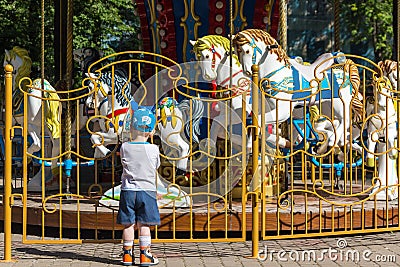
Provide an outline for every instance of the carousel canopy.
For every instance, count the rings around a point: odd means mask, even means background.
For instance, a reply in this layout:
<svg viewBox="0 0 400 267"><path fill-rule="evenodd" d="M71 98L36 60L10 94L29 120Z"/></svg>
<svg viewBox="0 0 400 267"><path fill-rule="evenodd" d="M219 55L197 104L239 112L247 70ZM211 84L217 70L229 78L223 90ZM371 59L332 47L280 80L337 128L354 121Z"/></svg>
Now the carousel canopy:
<svg viewBox="0 0 400 267"><path fill-rule="evenodd" d="M190 61L195 59L189 40L195 40L203 36L213 34L221 35L227 37L230 32L230 12L231 0L207 0L203 1L185 0L157 0L153 1L137 1L137 6L140 17L143 46L144 50L166 56L180 63ZM260 1L252 0L232 0L233 33L249 28L257 28L267 30L272 36L277 37L277 33L279 20L279 9L278 0L264 0Z"/></svg>

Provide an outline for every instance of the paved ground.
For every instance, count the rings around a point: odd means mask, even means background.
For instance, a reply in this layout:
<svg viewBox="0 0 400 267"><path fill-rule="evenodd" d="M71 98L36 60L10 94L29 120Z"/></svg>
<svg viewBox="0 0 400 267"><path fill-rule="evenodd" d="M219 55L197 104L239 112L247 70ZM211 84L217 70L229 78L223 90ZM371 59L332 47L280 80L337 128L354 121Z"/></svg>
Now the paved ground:
<svg viewBox="0 0 400 267"><path fill-rule="evenodd" d="M240 266L323 266L400 266L400 232L388 233L338 237L300 239L265 241L260 241L259 248L264 251L260 254L260 259L250 259L245 257L251 255L251 241L235 243L161 243L153 245L153 251L159 258L160 262L159 266L186 267L205 266L210 267L225 266L229 267ZM121 245L108 243L97 244L87 243L80 245L34 245L22 244L20 235L15 234L13 238L12 253L15 262L0 263L0 267L5 266L22 267L35 266L53 266L77 266L116 266L121 265L120 260ZM3 234L0 234L0 257L4 259L4 243ZM35 239L39 238L30 236L29 239Z"/></svg>

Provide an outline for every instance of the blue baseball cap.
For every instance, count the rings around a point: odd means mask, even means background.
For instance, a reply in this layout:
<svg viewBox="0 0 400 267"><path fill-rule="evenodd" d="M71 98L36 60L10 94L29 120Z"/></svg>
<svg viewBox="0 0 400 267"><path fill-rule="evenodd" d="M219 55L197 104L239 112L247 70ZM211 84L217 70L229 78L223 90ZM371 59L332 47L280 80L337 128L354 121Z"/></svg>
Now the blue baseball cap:
<svg viewBox="0 0 400 267"><path fill-rule="evenodd" d="M133 125L134 129L142 132L151 132L154 130L156 122L156 118L152 111L146 108L140 108L136 110L135 110L133 114L132 123L132 127Z"/></svg>

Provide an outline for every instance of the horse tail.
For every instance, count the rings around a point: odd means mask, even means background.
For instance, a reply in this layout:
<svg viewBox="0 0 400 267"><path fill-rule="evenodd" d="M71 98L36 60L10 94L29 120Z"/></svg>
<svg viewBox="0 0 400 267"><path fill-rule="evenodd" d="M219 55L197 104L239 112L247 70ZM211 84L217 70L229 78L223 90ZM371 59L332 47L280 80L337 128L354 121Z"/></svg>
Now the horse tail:
<svg viewBox="0 0 400 267"><path fill-rule="evenodd" d="M397 71L397 64L396 62L392 60L387 59L383 61L381 61L378 63L378 67L382 69L383 73L384 76L388 76L390 74L395 71Z"/></svg>
<svg viewBox="0 0 400 267"><path fill-rule="evenodd" d="M182 113L184 117L183 119L186 123L186 117L187 117L190 110L190 101L192 104L192 115L191 119L193 127L193 140L197 143L199 143L199 139L198 137L200 134L200 123L204 110L204 106L203 104L200 100L194 99L190 100L184 100L176 106L183 111ZM190 136L190 124L191 123L187 122L185 127L185 131L188 136Z"/></svg>
<svg viewBox="0 0 400 267"><path fill-rule="evenodd" d="M45 118L46 124L50 131L52 137L56 139L60 137L61 133L60 120L59 122L60 103L60 99L56 91L50 84L47 80L44 80L44 97L47 98L44 102L46 107ZM33 82L32 86L36 88L41 88L41 79L37 79Z"/></svg>
<svg viewBox="0 0 400 267"><path fill-rule="evenodd" d="M352 60L348 59L346 59L346 61L344 65L344 72L349 74L350 82L352 86L352 98L351 107L353 114L353 122L358 122L362 121L363 117L363 115L365 112L363 104L363 98L361 94L359 93L360 83L360 78L357 66L355 64Z"/></svg>

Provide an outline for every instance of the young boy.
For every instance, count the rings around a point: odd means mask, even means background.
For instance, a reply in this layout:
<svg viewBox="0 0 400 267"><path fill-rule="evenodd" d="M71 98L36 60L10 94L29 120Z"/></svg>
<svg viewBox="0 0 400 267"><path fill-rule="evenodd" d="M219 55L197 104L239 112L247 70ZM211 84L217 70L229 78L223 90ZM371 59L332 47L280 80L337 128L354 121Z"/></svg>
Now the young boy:
<svg viewBox="0 0 400 267"><path fill-rule="evenodd" d="M121 191L119 209L117 219L117 223L124 225L123 236L123 265L129 266L134 264L134 255L133 251L134 237L134 226L136 223L139 230L140 262L140 266L145 266L156 265L160 261L150 252L151 239L150 225L160 225L160 217L157 204L156 189L156 173L160 164L159 147L146 141L153 135L156 122L156 118L150 110L144 108L140 108L134 112L132 118L131 131L133 135L133 141L123 143L120 148L121 162L123 166Z"/></svg>

